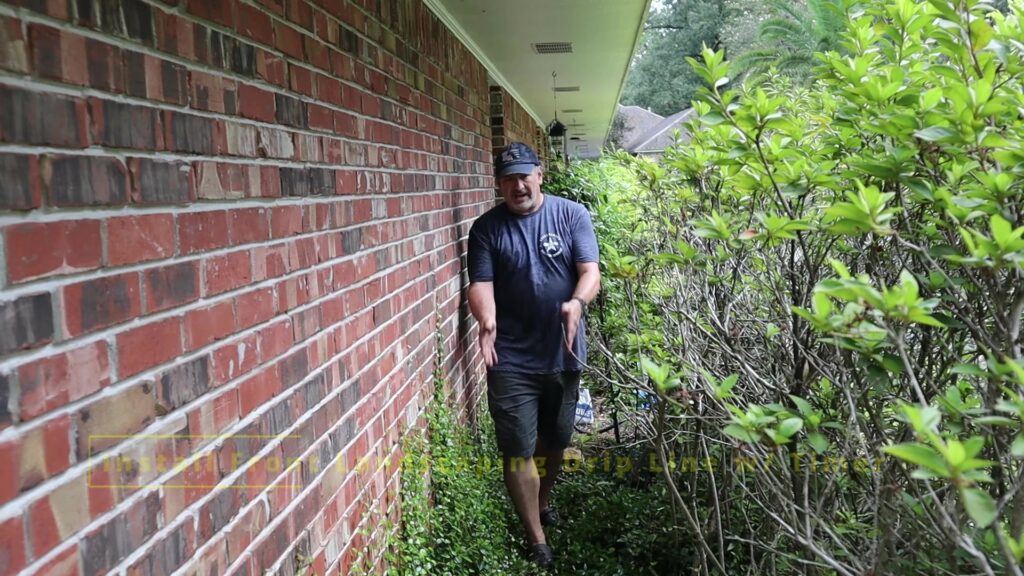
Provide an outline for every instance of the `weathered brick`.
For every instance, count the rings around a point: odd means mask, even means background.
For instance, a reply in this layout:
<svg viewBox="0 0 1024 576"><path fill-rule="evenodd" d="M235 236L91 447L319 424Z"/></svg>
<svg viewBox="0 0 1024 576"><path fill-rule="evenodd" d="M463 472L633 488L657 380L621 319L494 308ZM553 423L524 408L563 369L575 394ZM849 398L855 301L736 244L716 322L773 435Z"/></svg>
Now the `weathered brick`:
<svg viewBox="0 0 1024 576"><path fill-rule="evenodd" d="M299 61L304 61L303 45L303 35L292 27L280 21L274 20L275 38L275 47L289 56Z"/></svg>
<svg viewBox="0 0 1024 576"><path fill-rule="evenodd" d="M39 159L35 156L12 154L0 154L0 199L0 209L15 210L28 210L39 207L41 203L40 174Z"/></svg>
<svg viewBox="0 0 1024 576"><path fill-rule="evenodd" d="M257 131L258 135L258 145L257 149L261 156L274 158L291 159L295 157L294 143L289 133L281 129L260 127Z"/></svg>
<svg viewBox="0 0 1024 576"><path fill-rule="evenodd" d="M211 366L214 383L219 386L241 375L251 372L260 362L260 353L258 343L258 335L251 334L241 340L224 345L211 352Z"/></svg>
<svg viewBox="0 0 1024 576"><path fill-rule="evenodd" d="M280 170L281 188L282 192L285 196L294 196L303 197L311 195L310 180L308 174L308 169L282 167Z"/></svg>
<svg viewBox="0 0 1024 576"><path fill-rule="evenodd" d="M280 372L280 378L284 389L289 388L299 382L309 374L310 368L307 353L305 349L299 349L283 359L278 364Z"/></svg>
<svg viewBox="0 0 1024 576"><path fill-rule="evenodd" d="M48 561L39 568L39 574L46 574L56 576L81 576L79 564L79 550L76 544L66 548Z"/></svg>
<svg viewBox="0 0 1024 576"><path fill-rule="evenodd" d="M102 398L78 410L75 414L77 445L76 450L79 461L84 461L97 455L111 447L124 442L143 429L157 417L156 402L152 384L147 381L109 396Z"/></svg>
<svg viewBox="0 0 1024 576"><path fill-rule="evenodd" d="M163 147L163 138L158 111L152 108L131 105L113 101L90 98L92 129L92 137L97 143L118 148L128 148L142 150L155 150Z"/></svg>
<svg viewBox="0 0 1024 576"><path fill-rule="evenodd" d="M25 40L22 32L21 21L12 18L0 17L0 68L23 73L29 70L28 60Z"/></svg>
<svg viewBox="0 0 1024 576"><path fill-rule="evenodd" d="M204 296L217 295L252 283L251 253L245 249L227 254L209 257L203 260Z"/></svg>
<svg viewBox="0 0 1024 576"><path fill-rule="evenodd" d="M100 220L74 220L57 222L16 224L4 229L4 235L7 253L8 278L15 283L48 276L84 271L99 268L102 258L102 245L100 231Z"/></svg>
<svg viewBox="0 0 1024 576"><path fill-rule="evenodd" d="M85 43L88 81L88 85L94 89L107 91L115 93L123 93L125 89L124 66L124 57L121 48L93 39L86 39Z"/></svg>
<svg viewBox="0 0 1024 576"><path fill-rule="evenodd" d="M292 65L289 69L291 91L311 97L315 96L313 72L306 68Z"/></svg>
<svg viewBox="0 0 1024 576"><path fill-rule="evenodd" d="M33 557L40 558L63 541L68 539L88 524L90 520L87 483L84 475L71 479L29 505L28 513Z"/></svg>
<svg viewBox="0 0 1024 576"><path fill-rule="evenodd" d="M233 113L237 108L237 83L232 79L196 71L189 71L189 85L191 89L191 102L192 106L199 109L222 113Z"/></svg>
<svg viewBox="0 0 1024 576"><path fill-rule="evenodd" d="M136 317L140 314L140 302L139 273L129 273L120 275L88 280L64 287L62 293L65 336L72 337L120 323Z"/></svg>
<svg viewBox="0 0 1024 576"><path fill-rule="evenodd" d="M193 400L203 395L212 386L209 367L210 359L209 355L205 355L185 363L181 363L170 369L160 377L157 391L159 403L163 410L169 412L187 404Z"/></svg>
<svg viewBox="0 0 1024 576"><path fill-rule="evenodd" d="M192 196L191 175L191 167L188 163L180 162L165 162L157 161L146 158L130 158L128 162L131 175L132 199L134 203L143 204L186 204L196 199Z"/></svg>
<svg viewBox="0 0 1024 576"><path fill-rule="evenodd" d="M136 562L128 567L127 574L131 576L168 576L173 573L189 559L194 555L197 545L194 524L190 519L174 529L165 537L157 542Z"/></svg>
<svg viewBox="0 0 1024 576"><path fill-rule="evenodd" d="M35 486L46 480L55 476L69 467L71 450L70 443L71 420L69 416L63 415L25 433L21 440L18 452L17 473L21 490L23 491Z"/></svg>
<svg viewBox="0 0 1024 576"><path fill-rule="evenodd" d="M146 312L150 313L183 305L199 299L199 267L197 262L183 262L162 267L146 270L144 274L144 282L146 301Z"/></svg>
<svg viewBox="0 0 1024 576"><path fill-rule="evenodd" d="M112 218L107 221L107 258L109 266L117 266L167 258L174 255L175 247L175 224L173 215L167 214L154 215L131 216Z"/></svg>
<svg viewBox="0 0 1024 576"><path fill-rule="evenodd" d="M179 105L186 105L189 101L188 78L186 69L179 64L164 60L159 60L147 56L147 79L151 84L149 91L150 97ZM155 82L158 76L159 83ZM160 91L156 92L158 85Z"/></svg>
<svg viewBox="0 0 1024 576"><path fill-rule="evenodd" d="M101 340L63 353L33 361L18 367L18 382L20 390L20 421L28 421L95 393L110 384L109 354L106 341Z"/></svg>
<svg viewBox="0 0 1024 576"><path fill-rule="evenodd" d="M88 71L86 57L85 37L39 24L30 24L28 30L34 70L40 76L81 86L88 85Z"/></svg>
<svg viewBox="0 0 1024 576"><path fill-rule="evenodd" d="M253 158L257 157L257 131L255 127L233 122L227 122L225 126L226 148L229 155Z"/></svg>
<svg viewBox="0 0 1024 576"><path fill-rule="evenodd" d="M107 157L49 156L45 158L44 181L51 203L56 206L93 206L125 204L128 199L127 172L123 163L119 159Z"/></svg>
<svg viewBox="0 0 1024 576"><path fill-rule="evenodd" d="M14 87L0 85L0 141L79 148L88 146L88 136L85 123L87 115L84 101L78 98L30 91Z"/></svg>
<svg viewBox="0 0 1024 576"><path fill-rule="evenodd" d="M278 93L275 94L276 108L276 118L278 123L297 128L306 128L308 124L306 113L306 107L304 103L296 98Z"/></svg>
<svg viewBox="0 0 1024 576"><path fill-rule="evenodd" d="M10 426L13 422L12 410L8 404L13 395L14 381L14 375L7 373L0 373L0 431ZM5 502L2 483L0 483L0 503Z"/></svg>
<svg viewBox="0 0 1024 576"><path fill-rule="evenodd" d="M212 66L232 71L240 75L252 78L256 77L256 46L230 36L226 36L216 31L211 31Z"/></svg>
<svg viewBox="0 0 1024 576"><path fill-rule="evenodd" d="M116 342L118 353L118 376L123 379L171 360L182 353L181 317L172 317L128 330L117 335Z"/></svg>
<svg viewBox="0 0 1024 576"><path fill-rule="evenodd" d="M267 82L283 88L287 87L288 83L288 64L284 59L265 50L257 50L256 55L256 73L257 77Z"/></svg>
<svg viewBox="0 0 1024 576"><path fill-rule="evenodd" d="M165 142L168 149L188 153L210 155L216 154L218 151L214 137L214 119L176 112L163 111L163 121L165 132Z"/></svg>
<svg viewBox="0 0 1024 576"><path fill-rule="evenodd" d="M178 217L178 224L179 246L182 254L189 254L221 248L228 245L228 228L227 211L193 212L182 214Z"/></svg>
<svg viewBox="0 0 1024 576"><path fill-rule="evenodd" d="M0 303L0 356L19 350L35 348L52 341L54 334L54 326L50 293L39 293Z"/></svg>
<svg viewBox="0 0 1024 576"><path fill-rule="evenodd" d="M5 520L0 522L0 573L7 574L17 574L25 567L27 555L25 550L26 542L22 518L20 515L15 515Z"/></svg>
<svg viewBox="0 0 1024 576"><path fill-rule="evenodd" d="M105 574L119 562L129 554L134 551L141 542L132 542L126 516L119 515L103 525L86 534L83 538L80 545L80 553L83 575L88 576L93 576ZM153 522L158 517L154 513Z"/></svg>
<svg viewBox="0 0 1024 576"><path fill-rule="evenodd" d="M240 164L209 162L196 162L195 167L195 196L200 199L240 199L246 197L250 191L249 172L249 167Z"/></svg>
<svg viewBox="0 0 1024 576"><path fill-rule="evenodd" d="M186 347L189 351L198 349L232 334L235 330L233 303L229 300L208 307L190 311L186 314L184 319Z"/></svg>

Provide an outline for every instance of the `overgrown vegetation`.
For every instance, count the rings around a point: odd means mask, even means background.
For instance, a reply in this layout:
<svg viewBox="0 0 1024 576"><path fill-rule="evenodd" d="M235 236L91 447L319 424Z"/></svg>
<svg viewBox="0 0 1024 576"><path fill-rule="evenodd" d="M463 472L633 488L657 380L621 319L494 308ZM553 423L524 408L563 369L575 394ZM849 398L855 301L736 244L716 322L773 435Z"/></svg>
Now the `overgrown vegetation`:
<svg viewBox="0 0 1024 576"><path fill-rule="evenodd" d="M853 6L841 50L821 56L814 83L802 88L783 76L769 76L757 84L728 90L730 67L722 52L707 50L694 67L705 83L691 143L668 152L663 162L629 161L640 182L627 210L640 213L603 253L610 313L598 322L607 357L601 371L616 383L658 396L645 426L665 468L664 480L697 551L696 572L731 574L1020 574L1024 548L1024 433L1024 360L1021 356L1021 326L1024 319L1024 202L1020 185L1024 168L1021 3L1010 2L1005 14L978 0L866 1Z"/></svg>

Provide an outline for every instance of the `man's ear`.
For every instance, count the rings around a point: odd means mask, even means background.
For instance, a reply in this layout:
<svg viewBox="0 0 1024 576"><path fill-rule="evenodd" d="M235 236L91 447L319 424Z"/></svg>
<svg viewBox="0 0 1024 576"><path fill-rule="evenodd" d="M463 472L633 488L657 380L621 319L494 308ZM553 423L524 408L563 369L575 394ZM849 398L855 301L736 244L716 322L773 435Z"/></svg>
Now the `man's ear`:
<svg viewBox="0 0 1024 576"><path fill-rule="evenodd" d="M538 165L537 172L538 177L540 185L541 184L543 184L544 169L542 165Z"/></svg>

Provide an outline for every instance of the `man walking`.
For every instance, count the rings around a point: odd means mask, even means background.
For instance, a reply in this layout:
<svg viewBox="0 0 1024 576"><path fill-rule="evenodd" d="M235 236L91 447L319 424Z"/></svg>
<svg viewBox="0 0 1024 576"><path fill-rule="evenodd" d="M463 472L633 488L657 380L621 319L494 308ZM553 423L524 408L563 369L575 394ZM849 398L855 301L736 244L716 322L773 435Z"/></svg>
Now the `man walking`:
<svg viewBox="0 0 1024 576"><path fill-rule="evenodd" d="M597 294L600 284L597 243L588 210L578 203L542 194L543 168L535 152L524 143L511 143L495 158L495 173L504 203L488 211L474 223L469 234L469 306L479 325L479 343L487 368L488 401L504 463L504 481L527 535L528 558L542 568L554 566L554 554L546 541L543 526L556 525L560 519L550 504L551 493L572 433L580 377L586 354L584 317L587 305Z"/></svg>

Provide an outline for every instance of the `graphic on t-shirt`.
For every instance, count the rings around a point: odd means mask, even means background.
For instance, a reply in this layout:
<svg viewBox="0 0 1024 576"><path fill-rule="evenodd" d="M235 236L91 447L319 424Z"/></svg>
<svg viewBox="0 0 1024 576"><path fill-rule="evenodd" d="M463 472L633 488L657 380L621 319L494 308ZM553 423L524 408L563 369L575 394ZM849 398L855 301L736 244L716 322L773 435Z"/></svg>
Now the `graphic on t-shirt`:
<svg viewBox="0 0 1024 576"><path fill-rule="evenodd" d="M543 253L550 258L555 258L562 254L563 248L559 236L550 233L543 235L540 239L540 245Z"/></svg>

